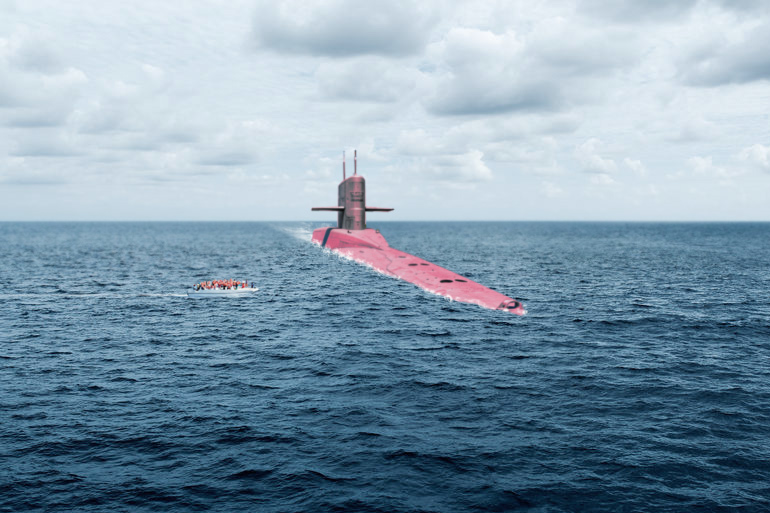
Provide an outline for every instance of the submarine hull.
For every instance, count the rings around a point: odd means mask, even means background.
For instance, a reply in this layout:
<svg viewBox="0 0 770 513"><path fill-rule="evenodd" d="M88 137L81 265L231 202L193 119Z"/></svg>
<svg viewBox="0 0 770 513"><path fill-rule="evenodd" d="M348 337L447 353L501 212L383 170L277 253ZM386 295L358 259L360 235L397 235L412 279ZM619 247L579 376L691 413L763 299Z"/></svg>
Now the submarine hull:
<svg viewBox="0 0 770 513"><path fill-rule="evenodd" d="M342 228L320 228L313 231L312 241L341 255L369 266L382 273L411 283L429 292L446 297L455 301L473 304L493 310L501 310L518 315L524 315L526 311L520 302L451 271L415 256L390 247L385 239L378 231L373 229L349 230Z"/></svg>

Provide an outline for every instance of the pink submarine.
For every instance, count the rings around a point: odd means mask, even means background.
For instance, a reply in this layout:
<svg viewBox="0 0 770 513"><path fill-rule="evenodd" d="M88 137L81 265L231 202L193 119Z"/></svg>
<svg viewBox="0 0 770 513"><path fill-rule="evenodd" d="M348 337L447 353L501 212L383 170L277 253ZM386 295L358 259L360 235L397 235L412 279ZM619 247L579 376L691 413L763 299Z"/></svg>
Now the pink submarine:
<svg viewBox="0 0 770 513"><path fill-rule="evenodd" d="M451 271L415 256L390 247L378 230L366 227L366 212L390 212L393 208L366 207L365 179L357 173L357 155L354 154L354 174L347 179L345 175L345 163L343 154L343 180L338 187L338 205L331 207L313 207L313 211L337 211L337 227L318 228L313 232L312 241L336 253L368 266L386 275L409 282L429 292L460 302L474 304L488 309L499 310L523 316L526 312L522 303Z"/></svg>

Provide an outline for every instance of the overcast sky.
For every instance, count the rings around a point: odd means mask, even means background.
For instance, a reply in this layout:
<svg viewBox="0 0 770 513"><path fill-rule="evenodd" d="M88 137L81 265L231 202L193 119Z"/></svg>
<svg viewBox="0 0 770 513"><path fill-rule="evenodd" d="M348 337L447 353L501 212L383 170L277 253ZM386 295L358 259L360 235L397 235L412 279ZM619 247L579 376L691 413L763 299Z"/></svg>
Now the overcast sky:
<svg viewBox="0 0 770 513"><path fill-rule="evenodd" d="M370 224L387 220L770 220L770 2L759 0L622 0L461 2L428 0L419 2L192 0L181 2L0 0L0 220L334 220L331 213L310 213L310 207L335 204L343 149L352 170L352 150L358 148L360 172L367 178L368 204L396 208L395 213L370 215Z"/></svg>

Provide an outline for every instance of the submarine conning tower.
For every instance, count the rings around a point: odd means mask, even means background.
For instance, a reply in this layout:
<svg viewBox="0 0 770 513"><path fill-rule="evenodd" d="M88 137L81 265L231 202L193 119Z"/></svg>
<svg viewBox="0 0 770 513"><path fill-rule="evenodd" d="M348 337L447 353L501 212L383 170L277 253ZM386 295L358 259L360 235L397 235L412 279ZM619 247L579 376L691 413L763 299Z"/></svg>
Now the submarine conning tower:
<svg viewBox="0 0 770 513"><path fill-rule="evenodd" d="M338 228L353 230L361 230L366 228L365 184L365 180L362 176L354 175L344 180L339 184L338 191L338 205L343 206L344 210L338 213Z"/></svg>
<svg viewBox="0 0 770 513"><path fill-rule="evenodd" d="M378 211L383 212L392 211L392 208L366 207L365 179L361 176L357 174L357 150L354 154L354 175L348 178L345 177L345 160L343 151L343 180L338 187L338 207L314 207L310 210L317 211L336 211L338 214L338 221L337 228L349 230L362 230L366 229L366 211Z"/></svg>

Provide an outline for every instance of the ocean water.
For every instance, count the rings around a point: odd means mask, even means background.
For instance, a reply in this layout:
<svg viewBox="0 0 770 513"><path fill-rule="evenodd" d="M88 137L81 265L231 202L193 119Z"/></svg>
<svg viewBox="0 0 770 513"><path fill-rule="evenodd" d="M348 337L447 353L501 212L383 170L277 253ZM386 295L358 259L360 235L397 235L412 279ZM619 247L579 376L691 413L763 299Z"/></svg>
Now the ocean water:
<svg viewBox="0 0 770 513"><path fill-rule="evenodd" d="M324 223L1 223L0 234L0 511L472 512L505 511L770 511L770 224L518 223L376 223L391 245L458 272L526 303L529 314L521 317L449 301L325 251L309 242L311 231ZM185 289L198 280L233 277L257 281L262 291L249 298L187 299Z"/></svg>

